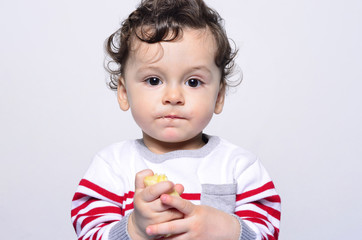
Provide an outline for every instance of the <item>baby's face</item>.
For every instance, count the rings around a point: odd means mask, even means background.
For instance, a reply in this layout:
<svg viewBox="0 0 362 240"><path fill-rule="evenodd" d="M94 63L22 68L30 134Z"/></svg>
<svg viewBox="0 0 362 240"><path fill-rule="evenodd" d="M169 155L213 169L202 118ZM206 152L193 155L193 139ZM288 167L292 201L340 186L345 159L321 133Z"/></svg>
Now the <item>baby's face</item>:
<svg viewBox="0 0 362 240"><path fill-rule="evenodd" d="M214 61L216 49L214 39L209 30L184 29L182 38L171 42L163 42L155 44L148 44L135 39L131 52L125 68L125 77L118 90L119 104L124 111L130 108L135 121L139 125L143 132L146 145L152 144L152 142L177 143L188 141L200 135L211 119L214 113L220 113L223 107L224 95L224 89L220 83L221 73ZM200 147L200 143L196 142L186 147L191 149Z"/></svg>

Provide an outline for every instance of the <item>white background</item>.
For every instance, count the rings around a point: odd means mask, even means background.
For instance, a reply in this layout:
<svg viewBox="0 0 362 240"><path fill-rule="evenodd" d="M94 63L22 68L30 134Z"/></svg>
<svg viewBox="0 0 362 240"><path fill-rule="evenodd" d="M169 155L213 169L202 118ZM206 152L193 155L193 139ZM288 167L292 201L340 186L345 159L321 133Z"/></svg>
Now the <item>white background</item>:
<svg viewBox="0 0 362 240"><path fill-rule="evenodd" d="M208 0L209 5L217 9L226 22L226 29L240 49L237 62L244 74L244 81L237 89L229 92L223 114L215 117L207 129L207 133L221 136L257 154L269 171L282 198L281 240L323 239L334 240L359 238L362 224L362 130L361 94L362 90L362 2L358 0L274 0ZM70 220L70 203L77 185L90 163L92 156L100 149L114 142L141 136L140 129L133 123L130 113L119 110L114 93L106 88L105 83L107 76L103 68L103 41L135 7L138 1L91 1L1 0L0 5L0 203L0 226L2 239L26 240L53 239L76 239Z"/></svg>

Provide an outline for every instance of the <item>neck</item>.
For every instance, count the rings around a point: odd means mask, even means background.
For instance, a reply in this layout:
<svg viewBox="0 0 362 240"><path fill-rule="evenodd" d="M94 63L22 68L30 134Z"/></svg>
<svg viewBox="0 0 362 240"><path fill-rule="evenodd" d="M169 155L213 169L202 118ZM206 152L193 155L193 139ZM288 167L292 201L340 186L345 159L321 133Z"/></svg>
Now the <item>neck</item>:
<svg viewBox="0 0 362 240"><path fill-rule="evenodd" d="M143 139L144 143L151 152L158 154L162 154L173 151L180 150L193 150L197 149L202 148L205 144L202 133L201 133L190 139L182 142L165 142L155 139L144 133L143 134Z"/></svg>

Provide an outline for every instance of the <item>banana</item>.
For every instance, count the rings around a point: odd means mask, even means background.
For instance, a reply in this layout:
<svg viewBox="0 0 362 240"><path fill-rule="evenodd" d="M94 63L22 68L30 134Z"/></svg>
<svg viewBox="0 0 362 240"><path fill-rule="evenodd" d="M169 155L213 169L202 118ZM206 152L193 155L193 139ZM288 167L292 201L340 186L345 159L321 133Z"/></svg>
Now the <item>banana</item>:
<svg viewBox="0 0 362 240"><path fill-rule="evenodd" d="M144 178L144 183L146 186L150 186L163 181L168 181L168 179L166 175L164 174L155 174L152 176L148 176ZM173 192L169 193L169 195L175 196L179 196L179 195L174 189Z"/></svg>

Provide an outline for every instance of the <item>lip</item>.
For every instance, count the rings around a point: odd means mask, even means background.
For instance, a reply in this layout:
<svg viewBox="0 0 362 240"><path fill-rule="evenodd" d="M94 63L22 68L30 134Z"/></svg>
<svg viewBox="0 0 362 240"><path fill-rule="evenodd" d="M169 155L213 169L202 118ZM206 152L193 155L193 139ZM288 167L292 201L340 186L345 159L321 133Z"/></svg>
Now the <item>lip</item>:
<svg viewBox="0 0 362 240"><path fill-rule="evenodd" d="M165 115L167 116L163 116L162 118L169 119L186 119L182 117L177 115Z"/></svg>
<svg viewBox="0 0 362 240"><path fill-rule="evenodd" d="M170 114L169 115L161 116L158 118L163 119L175 120L178 119L187 119L183 117L178 115Z"/></svg>

